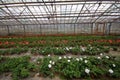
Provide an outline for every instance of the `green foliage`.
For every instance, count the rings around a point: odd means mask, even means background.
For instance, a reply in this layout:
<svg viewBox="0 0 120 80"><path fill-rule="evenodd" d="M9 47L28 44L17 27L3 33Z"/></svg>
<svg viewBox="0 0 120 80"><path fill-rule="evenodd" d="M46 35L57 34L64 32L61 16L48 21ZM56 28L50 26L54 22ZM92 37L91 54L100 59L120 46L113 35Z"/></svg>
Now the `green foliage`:
<svg viewBox="0 0 120 80"><path fill-rule="evenodd" d="M24 53L28 51L28 47L21 48L17 47L18 48L5 49L0 50L0 55L6 55L17 54Z"/></svg>
<svg viewBox="0 0 120 80"><path fill-rule="evenodd" d="M64 55L65 54L65 50L62 48L54 48L53 51L54 54L57 55Z"/></svg>
<svg viewBox="0 0 120 80"><path fill-rule="evenodd" d="M29 76L30 73L28 72L32 71L31 68L32 70L34 65L29 62L30 57L28 56L22 56L24 57L13 58L1 57L0 62L1 62L0 65L0 73L8 72L12 72L12 74L13 80L19 80L20 78L24 78ZM31 66L32 64L32 68Z"/></svg>
<svg viewBox="0 0 120 80"><path fill-rule="evenodd" d="M77 47L72 47L74 48L70 49L70 53L76 54L75 55L83 53L82 52L82 51L80 47L76 46Z"/></svg>
<svg viewBox="0 0 120 80"><path fill-rule="evenodd" d="M14 69L13 70L13 75L12 75L14 80L19 80L19 78L24 78L28 77L30 73L29 74L29 70L25 68L25 65L21 64L19 65Z"/></svg>
<svg viewBox="0 0 120 80"><path fill-rule="evenodd" d="M46 77L54 77L56 74L62 76L66 79L82 79L80 78L87 79L96 79L104 77L107 77L119 79L120 77L120 56L99 56L100 58L94 56L94 57L62 57L48 57L40 58L35 62L30 62L30 57L28 56L22 56L24 57L12 58L4 57L0 57L0 74L4 73L5 72L12 72L12 76L13 80L20 80L29 76L31 74L29 73L35 71L33 72L38 73L38 71L40 75ZM88 73L84 70L86 69L91 70ZM113 70L113 73L109 72L109 69ZM50 67L49 68L49 63L52 66Z"/></svg>
<svg viewBox="0 0 120 80"><path fill-rule="evenodd" d="M76 47L74 46L80 45L87 46L88 44L95 45L93 46L99 45L103 46L103 45L107 46L105 45L109 46L111 45L118 46L120 45L119 42L116 42L115 39L119 37L117 36L81 36L77 35L79 36L55 36L57 37L53 36L37 37L32 37L16 38L0 38L0 43L3 43L1 44L0 44L0 48L7 48L19 46L19 47L23 47L27 46L31 48L32 47L45 47L47 46L56 47L71 46ZM113 43L110 43L107 41L104 42L104 40L113 40ZM100 41L97 42L97 39L98 40L103 40L103 43L102 41L98 42ZM24 43L26 42L29 42L29 44ZM8 42L6 46L5 42Z"/></svg>
<svg viewBox="0 0 120 80"><path fill-rule="evenodd" d="M86 49L85 47L83 52L82 47L76 46L74 47L50 47L36 48L32 48L31 51L32 54L48 55L49 54L59 55L63 55L69 53L77 55L79 54L84 55L97 55L104 52L109 52L109 47L97 46L87 46Z"/></svg>
<svg viewBox="0 0 120 80"><path fill-rule="evenodd" d="M119 56L116 60L116 57L112 57L112 56L108 58L105 57L107 56L103 56L103 57L100 58L102 59L95 58L97 57L92 57L82 58L82 60L79 58L70 58L54 59L56 60L49 58L44 58L40 64L40 68L39 68L41 75L48 76L50 77L51 76L55 75L56 73L62 76L64 76L64 78L69 79L85 78L88 79L88 78L92 78L96 79L97 78L101 78L101 76L111 77L118 78L120 77L120 75L118 67L120 67L120 65L118 63L120 58ZM55 65L52 65L51 63L52 67L50 68L48 68L48 64L50 64L49 62L51 60L55 62ZM109 69L111 69L115 72L113 74L109 73ZM90 70L89 74L85 72L85 70L86 68ZM115 67L111 66L114 64L117 66ZM85 60L87 60L87 63L85 63ZM69 62L67 61L70 60Z"/></svg>
<svg viewBox="0 0 120 80"><path fill-rule="evenodd" d="M28 69L23 68L22 70L21 68L21 73L20 74L22 78L28 77L29 75L30 74Z"/></svg>
<svg viewBox="0 0 120 80"><path fill-rule="evenodd" d="M37 66L33 63L29 63L27 67L28 70L32 71L36 71Z"/></svg>
<svg viewBox="0 0 120 80"><path fill-rule="evenodd" d="M51 58L44 58L41 65L39 67L39 71L44 77L49 76L49 77L53 77L53 73L51 68L48 67L50 59Z"/></svg>

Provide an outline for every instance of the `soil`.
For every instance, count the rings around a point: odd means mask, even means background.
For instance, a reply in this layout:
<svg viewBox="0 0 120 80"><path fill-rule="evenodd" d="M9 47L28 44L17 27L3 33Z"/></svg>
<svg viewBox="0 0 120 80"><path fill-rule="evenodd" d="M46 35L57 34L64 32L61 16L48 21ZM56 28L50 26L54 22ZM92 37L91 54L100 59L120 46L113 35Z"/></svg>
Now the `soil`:
<svg viewBox="0 0 120 80"><path fill-rule="evenodd" d="M40 77L38 75L38 73L37 73L32 77L30 77L22 79L23 80L62 80L57 76L53 77L55 78L50 78L46 77L48 78ZM0 80L12 80L12 74L10 73L2 73L4 74L0 75Z"/></svg>

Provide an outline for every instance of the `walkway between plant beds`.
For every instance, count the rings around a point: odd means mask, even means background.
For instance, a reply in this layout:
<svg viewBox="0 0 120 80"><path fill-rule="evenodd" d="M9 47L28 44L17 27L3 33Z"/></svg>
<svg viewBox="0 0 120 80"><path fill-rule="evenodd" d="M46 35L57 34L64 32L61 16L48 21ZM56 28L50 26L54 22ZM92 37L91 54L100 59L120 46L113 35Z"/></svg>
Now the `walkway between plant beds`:
<svg viewBox="0 0 120 80"><path fill-rule="evenodd" d="M55 76L54 78L45 77L47 78L38 76L38 73L34 74L33 72L34 75L31 76L21 80L63 80L65 79L61 79L59 76ZM12 74L10 73L5 73L1 75L0 76L0 80L12 80ZM102 80L118 80L120 79L108 78L109 77L105 78L107 77L102 77ZM71 79L74 80L87 80L85 79ZM99 79L94 79L97 80L101 80Z"/></svg>
<svg viewBox="0 0 120 80"><path fill-rule="evenodd" d="M62 80L57 76L56 76L53 78L52 79L48 77L46 78L38 76L38 73L34 74L36 73L33 73L32 76L22 79L23 80ZM5 73L1 75L0 76L0 80L12 80L12 74L10 73Z"/></svg>

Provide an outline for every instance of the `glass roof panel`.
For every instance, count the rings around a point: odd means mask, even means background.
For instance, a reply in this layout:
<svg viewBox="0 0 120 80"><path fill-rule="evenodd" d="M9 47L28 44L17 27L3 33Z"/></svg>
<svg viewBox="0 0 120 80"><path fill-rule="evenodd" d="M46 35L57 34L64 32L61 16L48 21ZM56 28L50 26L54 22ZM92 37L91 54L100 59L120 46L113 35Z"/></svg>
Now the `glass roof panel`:
<svg viewBox="0 0 120 80"><path fill-rule="evenodd" d="M52 22L56 22L58 20L59 24L62 20L62 22L67 23L78 23L83 21L84 22L93 22L98 21L96 22L112 21L109 19L115 19L119 17L120 15L120 2L110 1L89 1L83 2L75 0L40 0L1 0L0 3L0 20L4 21L12 22L12 20L13 20L20 24L20 22L24 24L28 24L32 22L33 20L33 23L38 23L40 22L41 24L45 22L47 23ZM8 23L5 25L9 25ZM48 3L43 3L46 2ZM61 2L62 1L64 2Z"/></svg>

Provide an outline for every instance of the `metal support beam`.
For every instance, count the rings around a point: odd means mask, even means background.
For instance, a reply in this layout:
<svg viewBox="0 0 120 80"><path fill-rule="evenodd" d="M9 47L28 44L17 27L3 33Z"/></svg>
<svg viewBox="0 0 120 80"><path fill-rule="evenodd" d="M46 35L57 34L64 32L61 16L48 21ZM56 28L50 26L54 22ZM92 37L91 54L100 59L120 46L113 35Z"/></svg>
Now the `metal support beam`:
<svg viewBox="0 0 120 80"><path fill-rule="evenodd" d="M84 7L86 2L85 2L82 7L74 23L76 23Z"/></svg>
<svg viewBox="0 0 120 80"><path fill-rule="evenodd" d="M43 18L49 18L45 16L41 16L41 17L39 15L35 16L31 15L33 16L25 17L26 16L22 17L24 16L18 17L14 17L14 19L27 19L36 18L40 18L38 19ZM90 17L91 19L92 16L91 15L87 15L83 16L85 15L81 16L83 15L79 16L67 16L63 15L65 16L55 16L58 18L68 18L81 17ZM107 16L111 17L115 17L118 16L119 18L120 15L102 15L105 17L109 17ZM1 17L0 20L6 19L6 16L5 18ZM12 17L7 17L7 19L13 19ZM54 17L50 17L53 19L54 19ZM96 16L100 16L98 15L93 15ZM93 19L94 19L95 18L93 18ZM78 19L77 18L77 20L78 20Z"/></svg>
<svg viewBox="0 0 120 80"><path fill-rule="evenodd" d="M22 1L26 7L32 15L34 18L34 20L35 18L38 23L39 23L39 22L32 12L23 0Z"/></svg>
<svg viewBox="0 0 120 80"><path fill-rule="evenodd" d="M7 26L8 36L10 33L9 26L7 24L6 28Z"/></svg>
<svg viewBox="0 0 120 80"><path fill-rule="evenodd" d="M104 12L105 14L108 10L109 9L116 3L112 3L114 4L110 4L112 5L110 6L102 13L100 13L102 14L98 16L93 22L95 23L98 19L104 15Z"/></svg>
<svg viewBox="0 0 120 80"><path fill-rule="evenodd" d="M99 11L99 12L96 12L96 14L94 14L94 12L91 12L91 13L83 13L83 12L81 12L82 15L84 14L84 15L88 15L88 18L89 16L98 16L98 14L101 14L102 12ZM26 14L22 14L22 15L18 14L16 15L16 14L14 15L15 17L19 17L19 16L26 17L27 16L28 17L28 16L33 16L29 14L26 15ZM80 14L76 12L67 12L66 15L69 15L71 17L70 15L74 15L74 14ZM38 15L35 15L35 16L47 16L47 14L46 13L43 13L41 12L41 14ZM55 16L60 16L65 14L60 14L60 13L54 13ZM112 13L116 13L117 14L117 13L120 13L120 12L116 11L116 12L106 12L106 13L111 13L112 14ZM107 14L102 16L115 16L115 15L108 15ZM7 17L8 18L9 16L6 15L6 16L2 16L1 14L0 17ZM93 14L93 15L90 15ZM96 15L97 14L97 15Z"/></svg>
<svg viewBox="0 0 120 80"><path fill-rule="evenodd" d="M13 4L9 3L4 5L6 5L6 6L10 8L17 7L21 7L25 6L23 3L19 4ZM35 3L36 4L32 3L28 4L25 2L27 6L46 6L42 3L39 4L39 2ZM62 5L60 6L65 5L82 5L84 3L70 3L72 4L66 3L62 4L58 3L55 5ZM101 4L113 4L115 2L108 3L104 3L104 2ZM0 4L2 9L3 8L4 8L3 4ZM88 4L96 4L93 2L94 3L90 2L92 3L85 3ZM47 6L51 6L51 4L46 4ZM119 5L120 3L115 3Z"/></svg>
<svg viewBox="0 0 120 80"><path fill-rule="evenodd" d="M56 4L57 3L73 3L77 2L75 3L83 2L87 1L85 2L91 2L92 3L94 1L99 1L97 0L62 0L64 1L60 0L59 1L55 1ZM3 3L6 5L10 5L19 4L23 4L23 2L12 2L10 3ZM36 2L34 1L28 2L28 1L24 3L29 4L34 4L38 3L38 2L37 0ZM111 1L119 2L119 0L98 0L101 1ZM54 1L44 1L44 3L53 3ZM39 3L43 3L43 1L39 1L40 2ZM4 5L2 4L0 4L0 5ZM114 2L112 2L112 3L113 3ZM83 3L81 3L81 4L82 4Z"/></svg>
<svg viewBox="0 0 120 80"><path fill-rule="evenodd" d="M39 25L40 27L40 34L42 34L42 30L41 25Z"/></svg>
<svg viewBox="0 0 120 80"><path fill-rule="evenodd" d="M26 30L25 32L26 28L25 30L25 25L23 25L24 33L24 37L26 34Z"/></svg>
<svg viewBox="0 0 120 80"><path fill-rule="evenodd" d="M91 34L93 34L93 22L91 25Z"/></svg>
<svg viewBox="0 0 120 80"><path fill-rule="evenodd" d="M106 26L105 31L105 35L110 35L111 27L112 23L107 23Z"/></svg>
<svg viewBox="0 0 120 80"><path fill-rule="evenodd" d="M8 8L6 5L4 5L6 8L10 13L6 12L4 9L0 8L0 9L10 16L14 19L21 24L22 24L19 20L15 18L15 17L12 13ZM1 0L2 4L3 4L5 3Z"/></svg>
<svg viewBox="0 0 120 80"><path fill-rule="evenodd" d="M112 24L110 22L108 26L109 32L108 34L110 35L111 31L111 26Z"/></svg>

